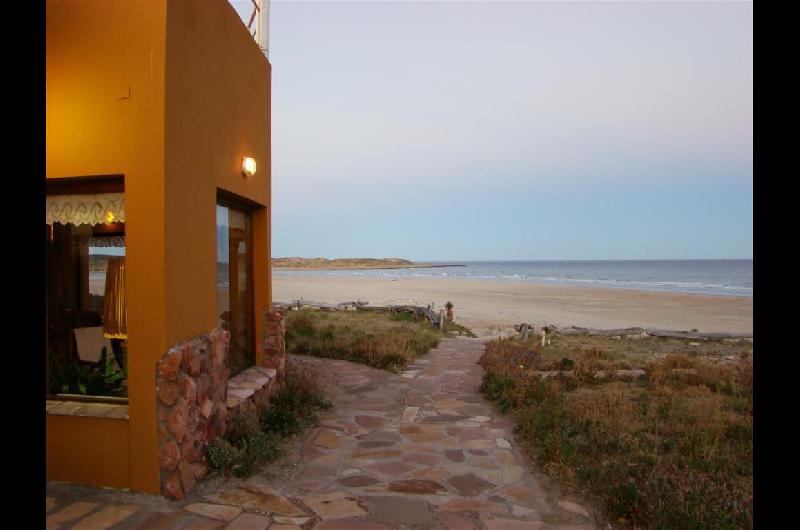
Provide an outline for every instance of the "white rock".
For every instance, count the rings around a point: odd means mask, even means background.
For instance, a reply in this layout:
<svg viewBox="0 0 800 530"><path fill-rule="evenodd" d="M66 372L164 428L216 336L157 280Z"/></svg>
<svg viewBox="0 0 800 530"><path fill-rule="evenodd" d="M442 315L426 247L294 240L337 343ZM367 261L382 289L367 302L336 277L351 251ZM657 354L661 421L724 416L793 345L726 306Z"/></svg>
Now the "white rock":
<svg viewBox="0 0 800 530"><path fill-rule="evenodd" d="M407 406L403 411L401 423L407 424L409 423L413 423L419 411L419 407L415 407Z"/></svg>
<svg viewBox="0 0 800 530"><path fill-rule="evenodd" d="M276 516L272 516L275 523L295 525L301 526L308 522L312 518L308 517L298 517Z"/></svg>
<svg viewBox="0 0 800 530"><path fill-rule="evenodd" d="M503 438L497 438L496 441L496 445L500 448L506 449L510 449L511 445L508 441Z"/></svg>
<svg viewBox="0 0 800 530"><path fill-rule="evenodd" d="M570 512L589 518L590 516L589 512L585 508L578 504L574 502L566 500L558 500L558 505L562 508Z"/></svg>
<svg viewBox="0 0 800 530"><path fill-rule="evenodd" d="M517 505L514 505L512 508L513 515L518 516L523 516L536 515L537 513L536 511L530 508L525 507Z"/></svg>

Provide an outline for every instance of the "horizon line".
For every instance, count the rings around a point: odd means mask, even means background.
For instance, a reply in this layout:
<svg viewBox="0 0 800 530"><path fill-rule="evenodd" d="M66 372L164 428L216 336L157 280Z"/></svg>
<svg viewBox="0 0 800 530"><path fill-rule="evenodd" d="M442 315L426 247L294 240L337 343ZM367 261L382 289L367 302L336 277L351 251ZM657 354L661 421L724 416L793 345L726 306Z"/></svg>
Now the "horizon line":
<svg viewBox="0 0 800 530"><path fill-rule="evenodd" d="M703 258L573 258L569 259L557 258L534 258L494 259L415 259L391 257L387 256L379 257L362 256L358 257L340 257L330 258L322 256L307 257L299 256L271 256L271 259L325 259L330 260L383 259L403 259L417 263L438 263L481 262L568 262L614 261L753 261L753 257L725 257Z"/></svg>

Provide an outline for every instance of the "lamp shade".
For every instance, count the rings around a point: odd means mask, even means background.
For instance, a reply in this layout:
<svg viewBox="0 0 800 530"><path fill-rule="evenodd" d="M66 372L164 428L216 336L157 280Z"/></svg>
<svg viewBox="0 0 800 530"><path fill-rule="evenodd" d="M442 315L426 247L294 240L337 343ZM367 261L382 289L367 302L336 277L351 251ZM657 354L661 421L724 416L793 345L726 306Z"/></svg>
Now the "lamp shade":
<svg viewBox="0 0 800 530"><path fill-rule="evenodd" d="M127 330L126 326L127 314L125 283L125 257L111 256L108 260L106 274L104 305L103 333L106 338L127 339Z"/></svg>

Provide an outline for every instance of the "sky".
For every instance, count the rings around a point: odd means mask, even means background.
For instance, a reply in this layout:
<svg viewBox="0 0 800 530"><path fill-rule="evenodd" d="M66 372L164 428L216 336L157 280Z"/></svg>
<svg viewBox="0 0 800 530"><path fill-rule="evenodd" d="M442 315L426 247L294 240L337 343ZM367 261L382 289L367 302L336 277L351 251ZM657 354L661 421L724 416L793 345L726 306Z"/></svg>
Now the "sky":
<svg viewBox="0 0 800 530"><path fill-rule="evenodd" d="M665 259L752 258L753 225L752 132L752 2L308 2L283 0L270 3L270 59L272 66L272 254L276 257L399 257L417 260L588 259ZM233 2L242 13L249 2Z"/></svg>

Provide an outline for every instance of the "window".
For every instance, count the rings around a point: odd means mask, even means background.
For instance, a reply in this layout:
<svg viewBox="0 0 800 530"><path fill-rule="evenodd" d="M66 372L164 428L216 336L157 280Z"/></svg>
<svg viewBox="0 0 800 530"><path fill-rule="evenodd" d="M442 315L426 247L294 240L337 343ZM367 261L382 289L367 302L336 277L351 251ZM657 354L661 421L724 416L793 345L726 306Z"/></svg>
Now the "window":
<svg viewBox="0 0 800 530"><path fill-rule="evenodd" d="M229 356L229 366L232 376L253 365L255 361L254 348L252 284L251 266L252 262L252 249L250 211L221 201L217 206L216 214L217 230L217 291L218 297L217 310L219 327L230 331Z"/></svg>
<svg viewBox="0 0 800 530"><path fill-rule="evenodd" d="M127 337L126 322L124 193L56 193L47 195L46 246L46 322L48 367L47 394L72 398L76 396L127 397L126 363Z"/></svg>

